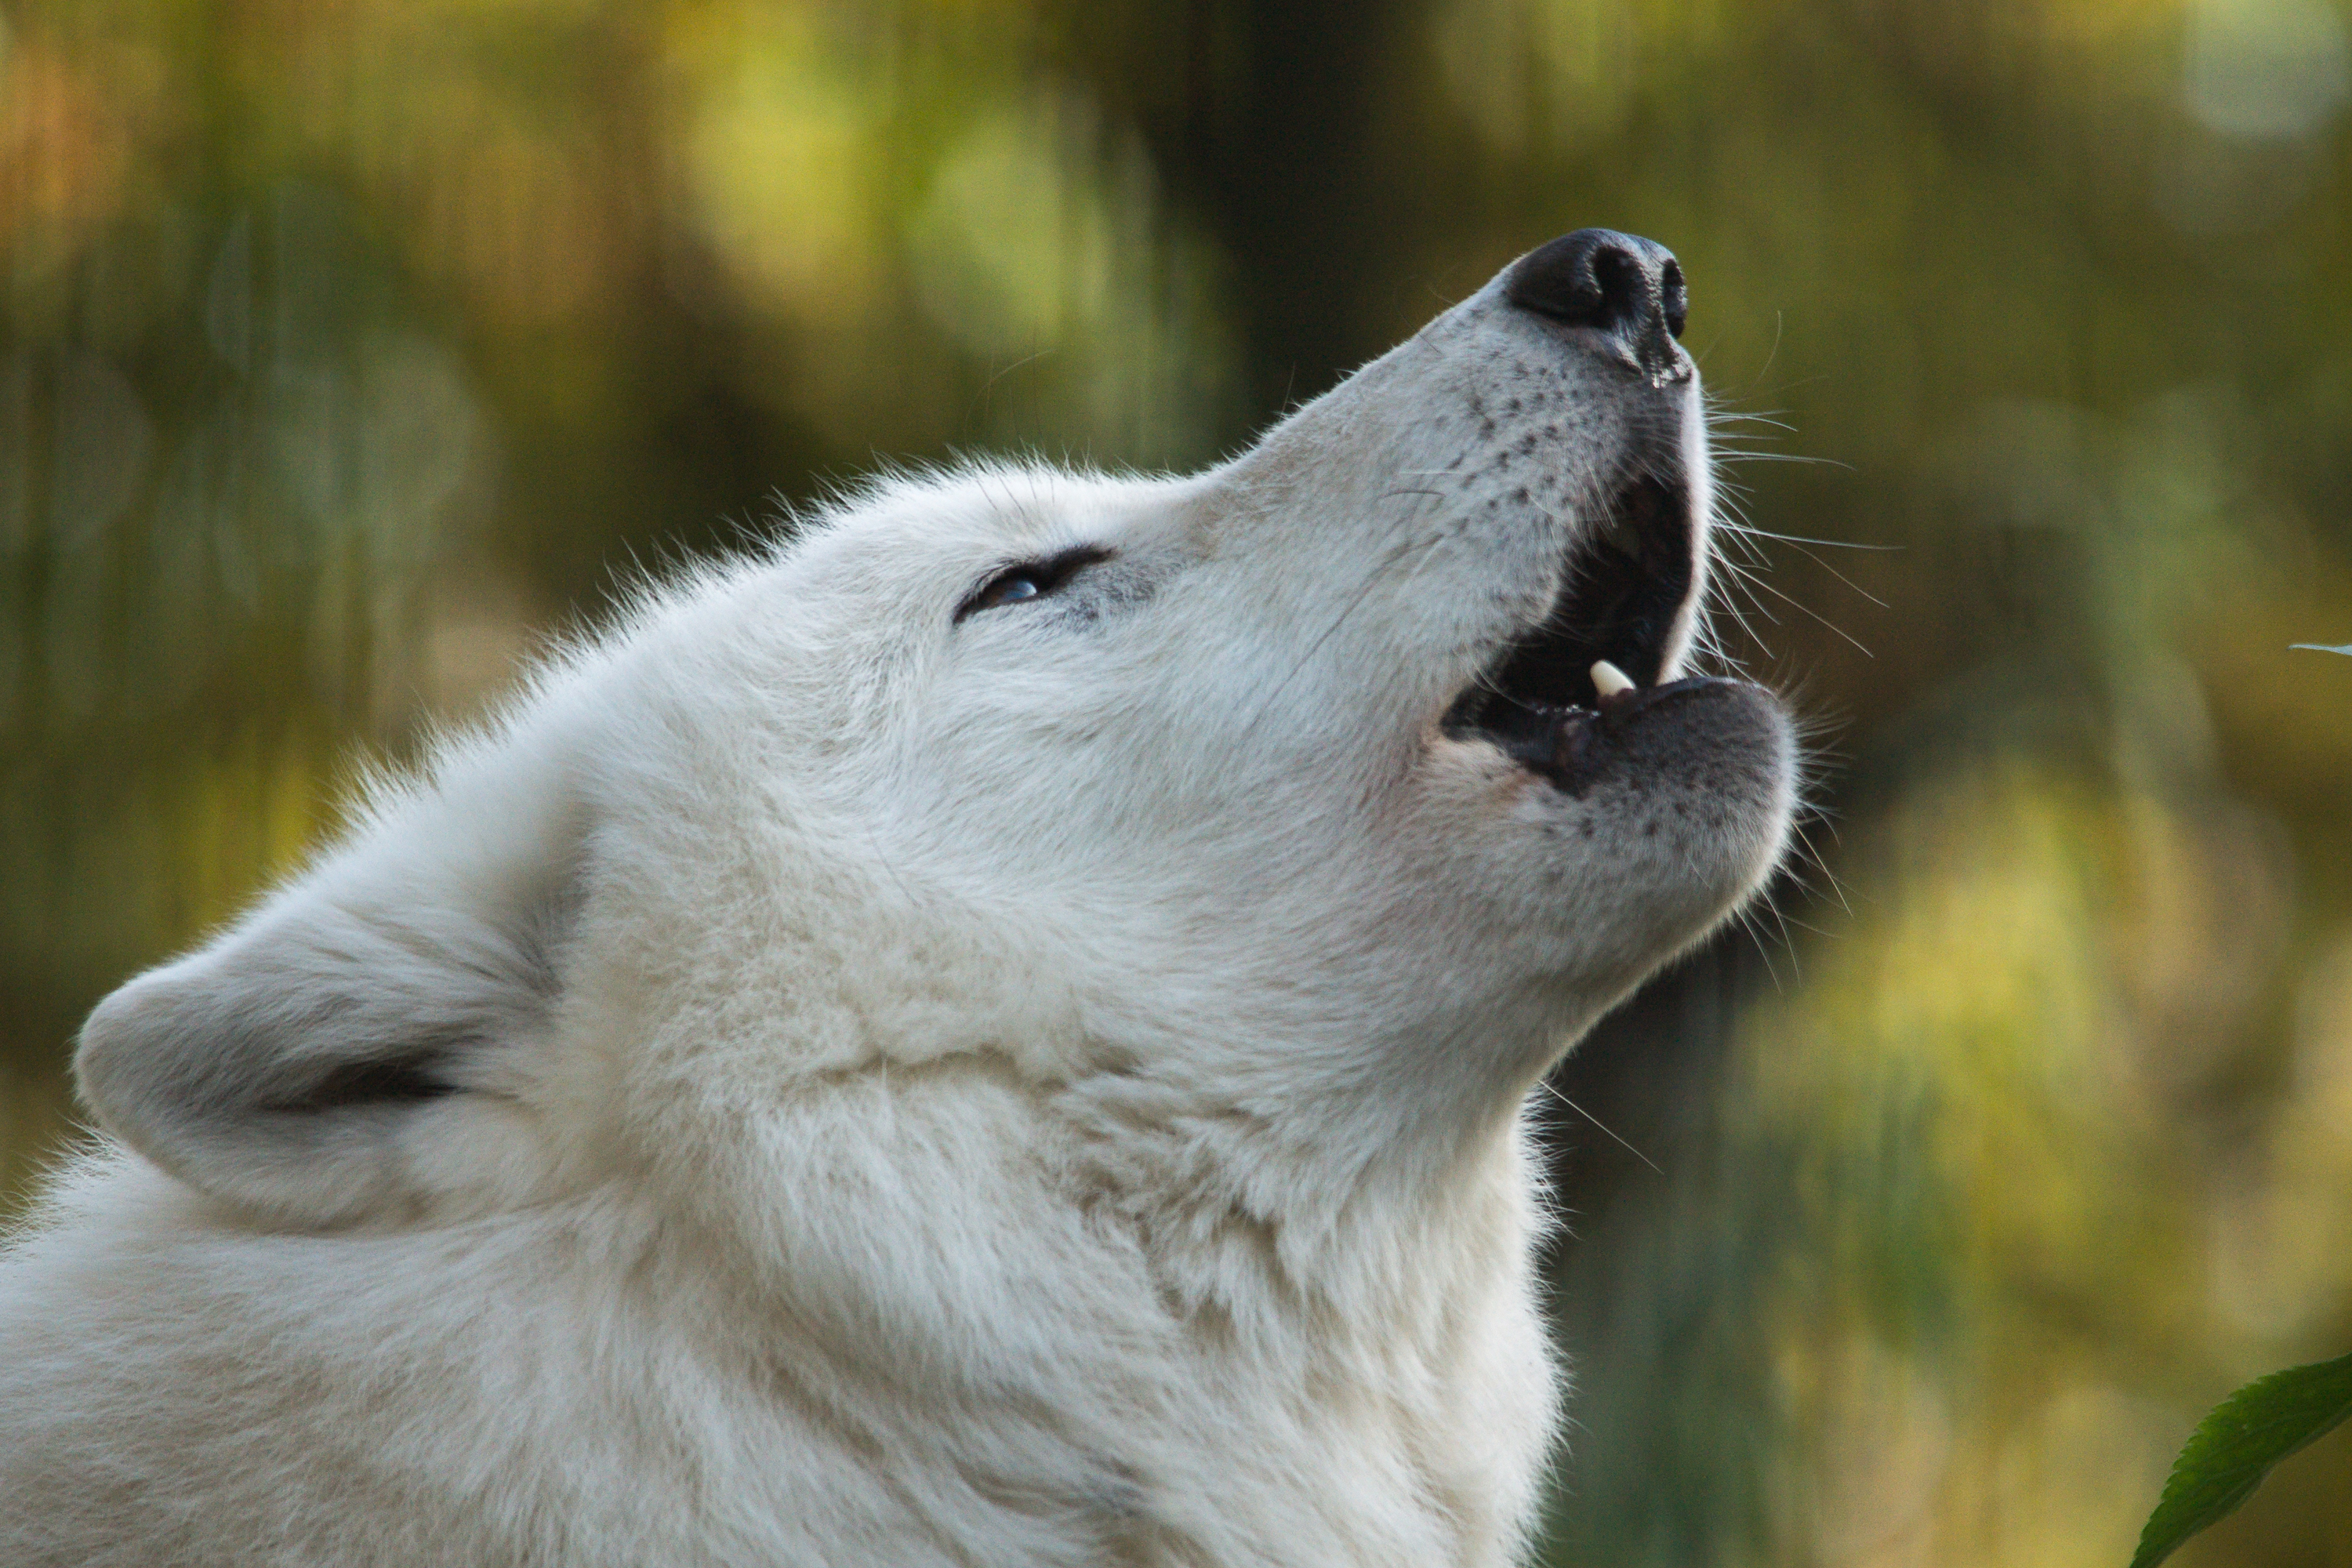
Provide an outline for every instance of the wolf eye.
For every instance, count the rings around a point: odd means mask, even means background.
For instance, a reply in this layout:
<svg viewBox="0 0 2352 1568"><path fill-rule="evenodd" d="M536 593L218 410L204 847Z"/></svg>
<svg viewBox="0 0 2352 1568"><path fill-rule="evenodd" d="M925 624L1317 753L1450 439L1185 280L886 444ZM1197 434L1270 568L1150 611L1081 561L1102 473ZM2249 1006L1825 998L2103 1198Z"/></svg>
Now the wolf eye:
<svg viewBox="0 0 2352 1568"><path fill-rule="evenodd" d="M971 614L1045 596L1059 589L1086 566L1108 558L1112 551L1089 544L1063 551L1048 558L1007 566L993 574L962 601L953 617L958 623Z"/></svg>
<svg viewBox="0 0 2352 1568"><path fill-rule="evenodd" d="M1037 572L1025 568L1001 574L992 580L963 606L967 612L995 607L1025 599L1040 596L1047 591L1047 586Z"/></svg>

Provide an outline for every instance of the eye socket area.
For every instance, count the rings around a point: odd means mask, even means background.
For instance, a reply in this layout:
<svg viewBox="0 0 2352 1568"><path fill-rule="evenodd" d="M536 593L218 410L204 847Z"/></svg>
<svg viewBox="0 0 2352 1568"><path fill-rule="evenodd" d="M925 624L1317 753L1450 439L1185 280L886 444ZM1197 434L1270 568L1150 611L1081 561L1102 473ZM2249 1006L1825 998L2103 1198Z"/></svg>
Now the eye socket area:
<svg viewBox="0 0 2352 1568"><path fill-rule="evenodd" d="M952 617L958 624L972 614L1045 597L1059 590L1083 568L1111 557L1113 551L1097 545L1082 545L1065 550L1051 556L1006 565L992 573L961 601Z"/></svg>

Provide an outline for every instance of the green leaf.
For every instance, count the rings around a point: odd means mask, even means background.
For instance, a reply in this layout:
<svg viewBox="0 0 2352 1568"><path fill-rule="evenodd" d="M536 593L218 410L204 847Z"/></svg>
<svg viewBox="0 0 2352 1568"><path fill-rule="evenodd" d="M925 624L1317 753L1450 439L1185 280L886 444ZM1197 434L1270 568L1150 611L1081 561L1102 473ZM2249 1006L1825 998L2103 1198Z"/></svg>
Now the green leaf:
<svg viewBox="0 0 2352 1568"><path fill-rule="evenodd" d="M2290 646L2291 649L2305 649L2315 651L2326 651L2344 655L2352 656L2352 645L2335 645L2296 644Z"/></svg>
<svg viewBox="0 0 2352 1568"><path fill-rule="evenodd" d="M2352 1353L2339 1359L2276 1372L2242 1387L2217 1406L2194 1431L2179 1457L2158 1505L2147 1523L2130 1568L2154 1568L2188 1539L2231 1512L2250 1497L2274 1466L2352 1416Z"/></svg>

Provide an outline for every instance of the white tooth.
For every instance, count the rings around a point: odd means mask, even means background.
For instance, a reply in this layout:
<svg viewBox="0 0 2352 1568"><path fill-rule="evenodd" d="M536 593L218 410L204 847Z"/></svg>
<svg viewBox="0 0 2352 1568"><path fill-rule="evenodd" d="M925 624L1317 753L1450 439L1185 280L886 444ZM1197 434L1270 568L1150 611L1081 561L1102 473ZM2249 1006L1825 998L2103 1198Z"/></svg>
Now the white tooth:
<svg viewBox="0 0 2352 1568"><path fill-rule="evenodd" d="M1635 683L1609 660L1599 660L1591 667L1591 678L1600 697L1604 700L1634 689Z"/></svg>

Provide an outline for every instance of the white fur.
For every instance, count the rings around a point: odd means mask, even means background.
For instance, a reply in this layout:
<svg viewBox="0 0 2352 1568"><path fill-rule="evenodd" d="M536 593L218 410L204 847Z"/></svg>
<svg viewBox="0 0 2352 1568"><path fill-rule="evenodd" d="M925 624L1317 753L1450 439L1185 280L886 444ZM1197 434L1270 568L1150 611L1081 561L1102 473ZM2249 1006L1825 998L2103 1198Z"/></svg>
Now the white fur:
<svg viewBox="0 0 2352 1568"><path fill-rule="evenodd" d="M1486 289L1211 472L1172 479L997 467L877 483L778 548L649 595L616 630L546 670L494 731L448 744L420 780L383 786L346 841L207 946L118 991L84 1033L83 1087L117 1142L75 1163L0 1269L0 1563L29 1563L1494 1564L1514 1558L1536 1502L1556 1401L1528 1263L1540 1217L1520 1109L1539 1074L1591 1020L1750 893L1779 855L1790 809L1790 750L1776 709L1737 735L1674 731L1675 761L1570 796L1437 721L1500 645L1553 602L1569 547L1632 464L1682 459L1703 516L1706 473L1696 379L1652 385ZM1116 552L1050 597L954 617L992 569L1079 543ZM320 1087L372 1063L408 1067L457 1090L427 1100Z"/></svg>

